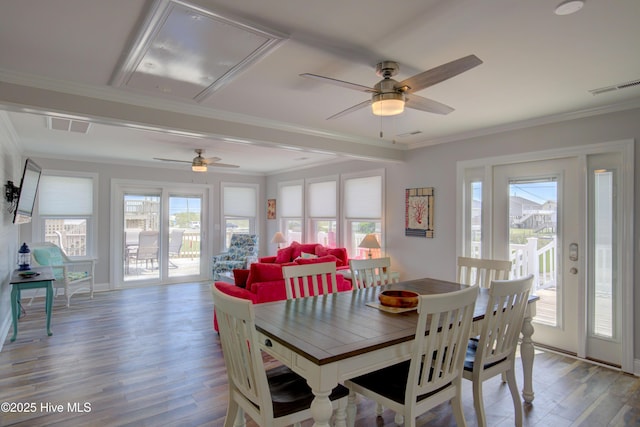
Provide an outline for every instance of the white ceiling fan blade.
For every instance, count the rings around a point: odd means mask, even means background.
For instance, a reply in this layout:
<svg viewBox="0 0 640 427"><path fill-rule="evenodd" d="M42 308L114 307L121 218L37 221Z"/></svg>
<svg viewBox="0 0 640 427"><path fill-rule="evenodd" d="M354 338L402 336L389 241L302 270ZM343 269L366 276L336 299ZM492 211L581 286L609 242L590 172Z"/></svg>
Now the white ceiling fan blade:
<svg viewBox="0 0 640 427"><path fill-rule="evenodd" d="M176 162L187 163L191 164L193 162L190 160L182 160L172 159L160 158L156 158L154 157L155 160L157 160L171 162Z"/></svg>
<svg viewBox="0 0 640 427"><path fill-rule="evenodd" d="M413 94L405 94L405 105L406 107L432 113L445 115L451 113L455 109L451 107L436 101Z"/></svg>
<svg viewBox="0 0 640 427"><path fill-rule="evenodd" d="M226 164L222 163L214 162L215 163L207 164L207 167L214 167L231 168L239 168L239 166L238 165Z"/></svg>
<svg viewBox="0 0 640 427"><path fill-rule="evenodd" d="M371 104L371 100L367 100L363 102L362 102L335 114L327 118L326 120L329 120L341 117L345 115L363 108L366 107Z"/></svg>
<svg viewBox="0 0 640 427"><path fill-rule="evenodd" d="M377 91L373 88L361 85L340 80L318 75L309 73L304 73L299 76L306 78L322 81L322 82L339 86L354 90L360 91L368 93L376 93Z"/></svg>
<svg viewBox="0 0 640 427"><path fill-rule="evenodd" d="M207 164L207 165L218 162L223 159L217 157L211 157L207 158L203 158L203 163Z"/></svg>
<svg viewBox="0 0 640 427"><path fill-rule="evenodd" d="M416 92L436 84L453 77L477 66L484 62L474 55L467 56L439 66L413 76L400 82L395 88L405 90L409 93Z"/></svg>

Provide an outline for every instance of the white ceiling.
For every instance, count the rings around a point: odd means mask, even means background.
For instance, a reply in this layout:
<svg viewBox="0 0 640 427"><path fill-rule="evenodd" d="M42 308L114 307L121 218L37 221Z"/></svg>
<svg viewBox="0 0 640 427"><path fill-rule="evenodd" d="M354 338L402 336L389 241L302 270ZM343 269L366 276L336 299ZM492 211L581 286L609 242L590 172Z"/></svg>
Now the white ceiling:
<svg viewBox="0 0 640 427"><path fill-rule="evenodd" d="M191 160L195 148L205 148L205 155L221 157L223 162L240 165L239 172L261 174L354 157L399 161L409 149L517 127L640 106L640 85L595 95L589 91L640 79L640 0L587 0L583 9L573 15L559 16L553 13L560 0L515 1L511 0L322 0L262 0L199 0L189 3L205 10L286 37L278 47L201 101L178 96L185 91L143 90L117 84L121 65L135 52L154 9L178 2L134 0L19 0L0 4L0 108L8 110L8 123L27 155L185 168L182 163L161 163L153 157ZM379 118L365 108L332 121L325 118L367 99L364 93L301 78L300 73L315 73L371 87L379 80L374 66L382 60L395 60L401 65L396 81L470 54L478 56L484 64L417 93L456 108L447 116L406 109L400 116ZM87 134L48 129L46 117L54 114L92 122ZM219 37L200 41L185 28L176 28L177 37L203 47L204 52L225 50ZM192 64L185 60L183 74L188 75ZM206 58L208 64L216 64L216 58Z"/></svg>

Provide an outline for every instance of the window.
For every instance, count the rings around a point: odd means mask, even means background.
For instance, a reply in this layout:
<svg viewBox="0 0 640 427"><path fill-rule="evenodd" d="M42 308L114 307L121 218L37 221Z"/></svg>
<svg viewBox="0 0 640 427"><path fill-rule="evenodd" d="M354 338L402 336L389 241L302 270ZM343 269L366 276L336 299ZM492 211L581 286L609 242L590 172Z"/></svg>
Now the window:
<svg viewBox="0 0 640 427"><path fill-rule="evenodd" d="M223 201L224 249L228 248L232 234L236 233L249 234L256 234L258 186L250 184L228 184L222 183Z"/></svg>
<svg viewBox="0 0 640 427"><path fill-rule="evenodd" d="M308 236L307 241L319 243L327 247L337 247L337 178L331 179L324 178L307 182L308 218Z"/></svg>
<svg viewBox="0 0 640 427"><path fill-rule="evenodd" d="M475 258L482 258L482 235L483 217L482 213L484 168L475 168L465 170L464 194L464 223L465 239L463 251L464 256Z"/></svg>
<svg viewBox="0 0 640 427"><path fill-rule="evenodd" d="M289 245L294 241L301 242L304 230L303 223L304 220L303 207L304 196L303 191L303 181L298 182L280 183L278 190L278 203L277 210L279 219L280 229L288 243L284 246Z"/></svg>
<svg viewBox="0 0 640 427"><path fill-rule="evenodd" d="M382 224L383 219L384 171L377 171L372 173L348 175L343 177L342 185L343 191L344 241L350 258L362 259L368 256L369 250L357 247L367 234L374 234L383 248L384 246ZM373 257L381 257L381 249L375 249L371 251Z"/></svg>
<svg viewBox="0 0 640 427"><path fill-rule="evenodd" d="M38 223L33 225L37 228L37 234L40 240L54 243L62 248L69 257L91 257L95 252L93 248L96 224L94 220L95 204L94 195L98 177L92 176L66 175L43 172L38 192Z"/></svg>

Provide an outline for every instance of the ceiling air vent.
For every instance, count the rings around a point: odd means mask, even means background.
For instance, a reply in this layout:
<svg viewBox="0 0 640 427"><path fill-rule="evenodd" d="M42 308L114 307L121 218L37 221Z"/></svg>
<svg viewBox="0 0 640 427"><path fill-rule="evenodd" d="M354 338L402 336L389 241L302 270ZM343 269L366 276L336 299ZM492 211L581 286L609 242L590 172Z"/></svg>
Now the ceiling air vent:
<svg viewBox="0 0 640 427"><path fill-rule="evenodd" d="M593 95L597 95L609 92L618 90L632 87L640 85L640 79L635 80L619 84L601 88L590 90L588 91Z"/></svg>
<svg viewBox="0 0 640 427"><path fill-rule="evenodd" d="M50 129L57 130L80 133L86 134L90 126L90 122L53 117L47 117L47 127Z"/></svg>

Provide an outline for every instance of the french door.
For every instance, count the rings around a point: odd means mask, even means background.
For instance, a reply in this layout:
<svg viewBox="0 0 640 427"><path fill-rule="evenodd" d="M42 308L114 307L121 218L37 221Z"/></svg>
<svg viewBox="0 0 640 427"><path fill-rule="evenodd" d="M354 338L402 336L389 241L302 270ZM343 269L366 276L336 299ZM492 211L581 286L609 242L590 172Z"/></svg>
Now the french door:
<svg viewBox="0 0 640 427"><path fill-rule="evenodd" d="M534 292L541 298L537 304L537 313L533 320L535 329L534 342L576 354L578 353L580 284L585 266L583 248L584 211L581 207L581 191L577 158L562 159L497 166L493 168L493 259L511 259L514 265L512 275L519 276L532 273L536 276Z"/></svg>
<svg viewBox="0 0 640 427"><path fill-rule="evenodd" d="M176 283L187 280L200 280L205 277L207 245L200 245L203 240L207 194L207 189L180 189L180 188L119 184L113 194L114 201L112 228L116 232L113 241L114 262L112 270L117 283L121 286L129 287L150 284Z"/></svg>
<svg viewBox="0 0 640 427"><path fill-rule="evenodd" d="M484 165L471 162L459 169L459 180L464 183L459 199L462 208L460 217L461 229L459 254L468 256L512 260L512 278L531 273L535 275L534 293L540 298L536 305L533 341L537 344L614 366L633 373L633 239L629 231L633 222L633 143L612 143L556 155L544 153L533 159L488 159Z"/></svg>

